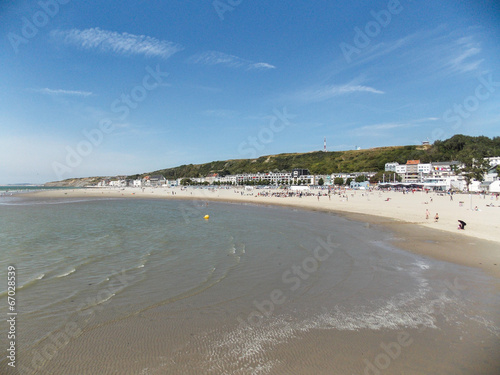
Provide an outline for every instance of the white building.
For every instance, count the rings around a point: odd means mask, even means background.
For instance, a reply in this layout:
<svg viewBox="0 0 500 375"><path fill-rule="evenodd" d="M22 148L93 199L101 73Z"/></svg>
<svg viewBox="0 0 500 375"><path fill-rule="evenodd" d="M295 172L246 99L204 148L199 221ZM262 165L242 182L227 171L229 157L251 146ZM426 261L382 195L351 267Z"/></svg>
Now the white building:
<svg viewBox="0 0 500 375"><path fill-rule="evenodd" d="M488 160L490 164L490 166L494 167L498 165L500 165L500 156L495 156L497 157L489 157L484 159L487 160Z"/></svg>
<svg viewBox="0 0 500 375"><path fill-rule="evenodd" d="M125 180L114 180L109 182L109 186L116 187L126 187L127 185L127 181Z"/></svg>
<svg viewBox="0 0 500 375"><path fill-rule="evenodd" d="M418 173L427 174L431 173L432 168L432 164L428 163L420 163L422 164L418 164L418 168L417 169Z"/></svg>
<svg viewBox="0 0 500 375"><path fill-rule="evenodd" d="M398 165L396 166L395 167L395 172L400 175L403 175L403 177L406 173L407 169L406 165Z"/></svg>
<svg viewBox="0 0 500 375"><path fill-rule="evenodd" d="M287 172L264 172L266 173L246 174L240 174L233 176L225 176L228 177L232 177L237 184L239 184L250 181L254 181L256 182L261 181L265 181L273 185L286 184L290 184L292 179L292 174Z"/></svg>
<svg viewBox="0 0 500 375"><path fill-rule="evenodd" d="M398 162L394 162L390 163L386 163L385 166L385 171L397 172L396 171L396 167L400 165L399 164Z"/></svg>
<svg viewBox="0 0 500 375"><path fill-rule="evenodd" d="M497 181L493 181L489 186L489 192L492 193L500 193L500 180L495 180Z"/></svg>

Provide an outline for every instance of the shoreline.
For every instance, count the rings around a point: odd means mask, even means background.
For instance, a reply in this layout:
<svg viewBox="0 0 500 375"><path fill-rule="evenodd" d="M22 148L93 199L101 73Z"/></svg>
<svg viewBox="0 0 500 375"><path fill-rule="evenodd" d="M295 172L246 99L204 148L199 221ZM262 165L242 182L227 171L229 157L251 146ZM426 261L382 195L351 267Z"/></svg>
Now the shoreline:
<svg viewBox="0 0 500 375"><path fill-rule="evenodd" d="M280 190L255 189L250 192L240 188L218 189L206 189L193 187L181 188L134 188L96 188L48 190L20 194L16 196L34 199L83 198L154 199L171 199L189 201L207 201L278 206L286 208L332 213L355 221L386 228L396 236L390 243L403 250L444 261L481 269L500 279L500 208L497 201L475 196L455 195L452 202L448 196L440 196L435 193L425 194L418 192L404 195L399 192L387 192L347 191L347 197L332 194L331 198L324 196L286 197L258 196L259 193L271 194ZM464 231L457 230L454 216L460 218L469 224ZM473 211L461 204L466 198L470 199L470 205L478 206L481 211ZM434 211L440 212L440 221L435 223L433 219ZM431 216L427 221L425 217L425 210L432 207ZM193 207L186 207L191 215L198 215ZM199 211L201 220L208 211ZM428 203L420 205L422 199L426 199ZM495 206L486 208L492 202ZM418 214L414 211L423 211Z"/></svg>

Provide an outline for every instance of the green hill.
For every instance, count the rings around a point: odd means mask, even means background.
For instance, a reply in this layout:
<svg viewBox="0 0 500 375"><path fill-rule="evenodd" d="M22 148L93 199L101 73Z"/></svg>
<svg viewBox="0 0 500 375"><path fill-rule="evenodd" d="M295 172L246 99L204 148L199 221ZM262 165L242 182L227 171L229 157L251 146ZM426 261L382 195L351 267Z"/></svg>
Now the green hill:
<svg viewBox="0 0 500 375"><path fill-rule="evenodd" d="M385 163L394 162L405 164L407 160L419 159L423 163L466 159L472 155L474 158L500 156L500 137L489 138L484 136L474 137L462 135L456 135L451 138L443 141L437 141L432 145L422 146L397 146L358 150L331 152L287 153L283 154L264 156L254 159L238 159L222 161L215 161L203 164L192 164L169 168L128 176L132 179L152 175L162 175L169 179L174 179L188 177L204 177L213 173L217 173L222 176L232 174L266 172L272 171L276 172L289 171L295 168L308 168L312 174L328 174L342 172L355 172L368 171L377 172L385 170ZM64 181L47 183L53 186L78 186L99 181L99 177L82 179L69 179Z"/></svg>
<svg viewBox="0 0 500 375"><path fill-rule="evenodd" d="M436 141L433 145L423 146L397 146L358 150L331 152L290 153L264 156L254 159L238 159L222 161L214 161L209 163L182 165L177 167L158 170L147 173L129 176L131 178L142 177L146 175L162 175L169 179L173 179L185 177L203 177L214 172L221 175L275 171L290 171L295 168L308 168L312 174L328 174L340 172L383 171L387 162L397 162L404 165L407 160L418 159L423 163L456 160L470 153L481 157L500 156L500 137L489 138L484 136L476 137L456 135L449 139L444 141Z"/></svg>

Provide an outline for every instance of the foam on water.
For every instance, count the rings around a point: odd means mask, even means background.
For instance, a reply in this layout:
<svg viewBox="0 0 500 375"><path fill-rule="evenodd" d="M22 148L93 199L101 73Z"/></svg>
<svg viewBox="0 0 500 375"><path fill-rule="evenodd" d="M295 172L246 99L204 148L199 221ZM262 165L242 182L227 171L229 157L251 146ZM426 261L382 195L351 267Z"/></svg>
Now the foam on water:
<svg viewBox="0 0 500 375"><path fill-rule="evenodd" d="M72 269L66 272L65 272L62 274L55 276L55 277L59 278L64 277L70 275L75 272L77 271L75 270L77 269L73 268Z"/></svg>

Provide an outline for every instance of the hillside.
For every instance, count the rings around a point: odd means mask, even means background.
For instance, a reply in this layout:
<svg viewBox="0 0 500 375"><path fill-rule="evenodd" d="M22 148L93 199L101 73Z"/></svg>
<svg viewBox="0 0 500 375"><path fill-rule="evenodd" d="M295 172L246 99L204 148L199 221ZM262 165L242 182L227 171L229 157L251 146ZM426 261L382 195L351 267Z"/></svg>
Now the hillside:
<svg viewBox="0 0 500 375"><path fill-rule="evenodd" d="M500 156L500 137L495 137L491 139L487 137L474 137L462 135L456 135L446 141L436 141L433 145L425 146L396 146L357 150L329 152L290 153L264 156L254 159L237 159L222 161L215 161L203 164L192 164L169 168L128 176L130 178L137 178L149 175L162 175L169 179L175 179L185 177L203 177L215 172L222 176L231 174L265 172L272 171L290 171L295 168L308 168L312 174L327 174L343 172L374 171L372 172L384 171L386 162L396 162L403 164L412 159L419 159L422 163L455 160L472 155L480 157ZM59 182L52 182L49 186L84 186L83 183L90 184L96 182L98 177L83 179L70 179Z"/></svg>
<svg viewBox="0 0 500 375"><path fill-rule="evenodd" d="M324 152L320 151L307 153L283 154L264 156L254 159L239 159L223 161L216 161L209 163L193 165L193 164L179 166L136 175L129 177L140 177L150 174L162 174L168 179L172 179L184 177L202 177L212 173L218 173L222 175L244 173L251 173L273 171L290 171L295 168L308 168L312 174L327 174L343 172L372 171L376 172L385 170L385 163L396 162L403 164L408 160L419 159L422 163L455 160L472 153L479 157L500 156L500 137L495 137L491 139L487 137L473 137L461 135L456 135L446 141L437 141L431 146L398 146L374 148L370 149L330 152Z"/></svg>
<svg viewBox="0 0 500 375"><path fill-rule="evenodd" d="M102 180L102 177L88 177L86 178L72 178L60 181L50 182L44 184L44 186L53 187L83 187L91 185L96 184L101 180Z"/></svg>

